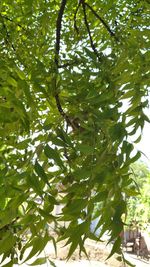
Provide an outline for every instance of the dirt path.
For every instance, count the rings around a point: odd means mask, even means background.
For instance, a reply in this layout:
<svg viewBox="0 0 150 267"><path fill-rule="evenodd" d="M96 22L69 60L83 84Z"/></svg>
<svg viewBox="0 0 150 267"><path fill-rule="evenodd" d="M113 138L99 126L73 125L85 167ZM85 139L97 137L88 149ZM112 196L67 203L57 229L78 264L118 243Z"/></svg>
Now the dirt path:
<svg viewBox="0 0 150 267"><path fill-rule="evenodd" d="M55 263L56 267L112 267L111 265L105 264L101 262L97 261L93 261L93 260L90 262L86 260L74 261L68 262L59 260L55 260ZM150 266L150 262L145 262L130 255L126 255L126 258L133 264L137 267L148 267ZM16 265L13 267L29 267L29 265L23 264L21 265ZM45 264L41 266L44 267L53 267L49 264ZM39 266L34 266L37 267Z"/></svg>
<svg viewBox="0 0 150 267"><path fill-rule="evenodd" d="M56 260L55 263L56 267L112 267L105 264L101 263L97 261L94 261L90 262L85 260L70 262L68 262ZM29 265L23 264L21 265L14 265L14 267L29 267ZM52 267L52 265L48 264L44 264L40 266L44 267ZM40 267L38 266L40 265L36 266L34 267Z"/></svg>
<svg viewBox="0 0 150 267"><path fill-rule="evenodd" d="M55 262L56 267L124 267L123 263L117 261L115 256L114 256L107 261L108 262L105 261L109 253L111 248L110 247L106 247L105 244L101 243L97 243L92 241L88 241L86 244L86 249L88 254L90 258L90 261L86 260L84 255L81 256L81 259L79 259L79 251L76 251L68 262L67 263L65 259L67 254L68 248L61 246L64 244L59 244L58 253L57 259L54 250L54 249L51 243L48 244L45 250L40 256L40 257L44 257L46 255L54 262ZM141 259L139 259L134 255L129 254L125 253L125 258L137 267L150 267L150 261L145 261ZM29 267L29 265L25 264L21 264L23 265L14 265L14 267ZM43 264L42 267L53 267L49 264ZM32 263L36 258L36 257L30 261Z"/></svg>
<svg viewBox="0 0 150 267"><path fill-rule="evenodd" d="M57 260L55 263L57 267L109 267L109 266L103 263L101 263L97 261L92 261L90 262L86 260L82 260L80 261L68 262L68 263L60 261L57 262Z"/></svg>
<svg viewBox="0 0 150 267"><path fill-rule="evenodd" d="M137 258L137 256L135 255L133 255L125 253L125 256L128 261L130 261L133 265L134 263L136 267L150 267L150 259L149 261L141 259L142 258Z"/></svg>

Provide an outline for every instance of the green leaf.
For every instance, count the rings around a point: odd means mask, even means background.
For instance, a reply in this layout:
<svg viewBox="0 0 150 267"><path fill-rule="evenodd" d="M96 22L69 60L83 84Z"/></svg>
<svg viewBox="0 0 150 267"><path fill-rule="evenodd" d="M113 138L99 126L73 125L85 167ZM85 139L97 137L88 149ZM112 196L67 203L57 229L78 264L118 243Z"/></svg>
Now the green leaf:
<svg viewBox="0 0 150 267"><path fill-rule="evenodd" d="M125 128L122 123L117 123L119 124L116 124L112 127L110 129L110 136L113 138L111 139L117 141L121 142L126 135L127 134Z"/></svg>
<svg viewBox="0 0 150 267"><path fill-rule="evenodd" d="M132 267L136 267L137 266L133 264L124 257L124 254L123 256L123 260L124 264L128 264L127 265Z"/></svg>
<svg viewBox="0 0 150 267"><path fill-rule="evenodd" d="M135 93L134 90L130 90L126 92L126 94L125 92L121 98L122 99L127 99L133 97Z"/></svg>
<svg viewBox="0 0 150 267"><path fill-rule="evenodd" d="M6 233L6 236L2 239L0 241L0 255L7 252L8 251L13 247L16 242L16 238L13 234L9 232L10 233Z"/></svg>
<svg viewBox="0 0 150 267"><path fill-rule="evenodd" d="M65 145L64 141L61 140L61 139L54 136L51 136L50 138L52 143L57 146L64 147Z"/></svg>
<svg viewBox="0 0 150 267"><path fill-rule="evenodd" d="M71 147L73 147L72 142L71 144L71 139L70 139L68 134L62 129L58 129L57 132L58 136L64 141L64 143Z"/></svg>
<svg viewBox="0 0 150 267"><path fill-rule="evenodd" d="M76 150L79 151L84 154L89 155L87 154L92 154L94 151L94 147L89 146L87 145L79 144L76 146Z"/></svg>
<svg viewBox="0 0 150 267"><path fill-rule="evenodd" d="M88 236L92 238L95 233L89 235L91 221L96 217L101 228L99 238L102 233L109 232L109 241L116 238L121 229L124 215L132 194L131 200L138 205L139 213L132 217L148 221L149 216L148 205L148 198L144 191L149 189L148 182L141 186L142 179L137 179L142 191L141 195L135 199L138 189L134 186L130 167L139 157L139 153L135 154L134 142L139 141L144 125L150 119L147 115L149 83L149 27L147 18L149 14L148 0L144 1L97 1L85 3L85 12L80 4L75 1L58 1L39 1L30 0L22 1L0 0L0 154L0 242L8 243L6 247L1 244L0 250L11 248L3 254L1 266L8 256L15 263L16 258L15 251L20 251L21 257L32 251L30 256L38 254L43 247L43 239L46 233L51 234L47 227L47 223L55 230L59 240L67 238L71 247L69 254L77 247L86 254L84 247L84 242ZM17 238L15 244L8 235L8 231ZM88 222L78 227L79 219ZM123 205L122 200L123 196L127 196ZM132 216L136 209L132 208ZM61 204L62 209L57 212ZM143 204L143 211L139 210ZM133 145L128 141L132 139ZM64 221L68 222L62 227ZM140 202L143 198L144 204Z"/></svg>
<svg viewBox="0 0 150 267"><path fill-rule="evenodd" d="M47 175L45 174L44 170L40 164L39 164L37 160L36 159L35 166L35 171L38 175L44 182L50 186Z"/></svg>
<svg viewBox="0 0 150 267"><path fill-rule="evenodd" d="M5 209L1 211L0 216L0 228L1 228L8 224L12 222L15 217L17 216L17 211L15 206L15 210L13 206L12 208L10 207L6 207ZM1 252L1 248L0 250Z"/></svg>
<svg viewBox="0 0 150 267"><path fill-rule="evenodd" d="M54 262L49 259L48 260L51 266L56 267L57 267Z"/></svg>
<svg viewBox="0 0 150 267"><path fill-rule="evenodd" d="M69 251L67 257L67 259L68 261L76 249L79 243L78 237L75 241L75 237L74 240L73 240L71 245L69 249ZM71 242L71 238L70 240L66 243Z"/></svg>
<svg viewBox="0 0 150 267"><path fill-rule="evenodd" d="M89 228L89 224L88 222L84 222L78 225L74 228L74 232L72 232L71 237L70 237L65 245L67 245L71 243L67 257L68 260L72 255L77 247L79 245L83 252L86 254L86 252L83 247L83 244L82 235L88 232Z"/></svg>
<svg viewBox="0 0 150 267"><path fill-rule="evenodd" d="M26 264L30 266L42 265L46 263L47 261L48 260L44 257L45 258L40 258L36 259L33 263L29 264Z"/></svg>
<svg viewBox="0 0 150 267"><path fill-rule="evenodd" d="M42 196L43 191L41 187L41 184L37 176L33 174L32 175L28 175L27 178L27 182L30 187L34 189L36 193L40 196Z"/></svg>
<svg viewBox="0 0 150 267"><path fill-rule="evenodd" d="M138 151L135 156L131 158L128 160L127 161L127 165L131 164L135 162L141 157L141 153Z"/></svg>
<svg viewBox="0 0 150 267"><path fill-rule="evenodd" d="M73 176L78 180L81 180L91 176L91 170L87 169L89 168L84 169L86 168L82 168L80 169L76 169L74 173L73 172Z"/></svg>
<svg viewBox="0 0 150 267"><path fill-rule="evenodd" d="M17 67L16 72L21 80L25 80L25 75L23 71L22 71L18 68Z"/></svg>
<svg viewBox="0 0 150 267"><path fill-rule="evenodd" d="M141 193L139 192L134 188L130 187L129 188L125 188L124 191L125 192L127 196L137 196Z"/></svg>
<svg viewBox="0 0 150 267"><path fill-rule="evenodd" d="M17 149L22 150L26 149L28 146L31 140L32 139L27 139L25 140L20 142L16 144Z"/></svg>
<svg viewBox="0 0 150 267"><path fill-rule="evenodd" d="M13 123L18 121L19 120L19 116L13 111L11 112L10 108L0 107L0 123L5 123L3 124L9 123ZM8 115L9 113L9 117Z"/></svg>
<svg viewBox="0 0 150 267"><path fill-rule="evenodd" d="M31 251L25 260L26 261L27 261L37 254L39 254L43 251L49 240L49 238L46 234L45 237L41 238L43 237L35 237L28 246L28 247L31 246L32 246L32 250Z"/></svg>
<svg viewBox="0 0 150 267"><path fill-rule="evenodd" d="M133 142L135 143L139 143L141 140L142 136L141 135Z"/></svg>
<svg viewBox="0 0 150 267"><path fill-rule="evenodd" d="M11 261L10 261L7 263L1 266L2 267L13 267L14 265L14 263L12 259Z"/></svg>
<svg viewBox="0 0 150 267"><path fill-rule="evenodd" d="M45 149L44 150L45 155L50 159L53 159L56 164L61 168L63 169L64 167L62 160L60 158L59 154L56 149L51 148L49 145L46 145Z"/></svg>
<svg viewBox="0 0 150 267"><path fill-rule="evenodd" d="M88 49L89 48L84 47L84 49L86 53L91 59L95 61L97 57L93 51Z"/></svg>
<svg viewBox="0 0 150 267"><path fill-rule="evenodd" d="M106 199L108 195L108 191L101 191L103 192L99 192L96 196L93 197L93 202L98 202L102 201Z"/></svg>
<svg viewBox="0 0 150 267"><path fill-rule="evenodd" d="M70 204L70 205L63 208L63 212L64 214L66 213L70 215L77 214L75 213L80 213L82 209L84 209L87 204L87 201L82 199L73 199L75 200L71 203Z"/></svg>
<svg viewBox="0 0 150 267"><path fill-rule="evenodd" d="M112 249L109 255L106 260L107 260L115 253L119 253L120 255L121 249L121 239L122 238L118 237L113 245Z"/></svg>
<svg viewBox="0 0 150 267"><path fill-rule="evenodd" d="M8 77L7 82L11 85L15 87L17 87L17 83L15 79L11 77Z"/></svg>

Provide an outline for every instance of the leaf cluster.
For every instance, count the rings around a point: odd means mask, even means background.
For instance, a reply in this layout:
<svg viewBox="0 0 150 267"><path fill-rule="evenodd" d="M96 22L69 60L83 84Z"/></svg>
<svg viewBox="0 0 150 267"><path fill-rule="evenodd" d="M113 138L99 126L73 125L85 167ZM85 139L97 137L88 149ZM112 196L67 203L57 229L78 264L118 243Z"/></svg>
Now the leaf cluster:
<svg viewBox="0 0 150 267"><path fill-rule="evenodd" d="M0 7L0 177L0 254L3 262L8 257L10 261L7 266L12 266L23 261L27 250L32 248L27 260L40 253L50 240L56 247L56 241L49 229L53 229L59 240L66 240L70 247L68 259L78 245L85 254L84 243L87 237L95 239L95 235L91 233L90 226L93 216L93 210L96 204L100 203L98 227L101 227L100 239L103 233L108 231L110 235L110 242L115 241L112 253L116 252L120 253L120 239L119 235L124 225L123 217L127 209L126 197L135 194L136 190L130 172L130 164L134 162L140 157L140 152L134 150L134 144L140 140L141 133L137 136L138 130L142 131L145 121L149 121L144 109L148 106L147 96L148 92L149 69L148 28L149 6L148 1L127 1L123 0L107 1L80 1L0 0ZM56 214L55 210L61 204L63 208L60 214ZM43 258L34 264L44 263ZM61 226L64 221L65 227Z"/></svg>

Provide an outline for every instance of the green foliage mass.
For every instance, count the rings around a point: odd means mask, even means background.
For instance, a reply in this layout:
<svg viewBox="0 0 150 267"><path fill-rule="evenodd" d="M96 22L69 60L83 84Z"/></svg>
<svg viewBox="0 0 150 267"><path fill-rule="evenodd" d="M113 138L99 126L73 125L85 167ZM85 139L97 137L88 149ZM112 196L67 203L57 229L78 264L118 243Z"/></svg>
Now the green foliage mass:
<svg viewBox="0 0 150 267"><path fill-rule="evenodd" d="M140 152L134 152L134 143L139 141L141 135L136 136L137 131L142 130L145 121L149 121L144 112L148 104L146 97L148 93L149 65L149 1L123 0L108 1L90 0L83 1L49 0L0 0L0 7L0 252L3 261L7 258L11 259L7 266L12 266L24 258L25 250L32 247L30 257L42 251L45 245L51 240L55 246L56 242L44 225L53 226L59 240L66 240L70 247L68 259L78 245L84 253L84 241L88 238L95 238L90 231L93 208L97 203L101 202L99 226L101 226L102 232L109 231L111 240L115 241L112 253L116 252L120 253L120 239L119 234L123 227L122 215L126 213L126 196L135 195L135 188L129 170L130 164L136 161L140 156ZM65 207L57 216L54 211L54 207L61 204ZM67 222L65 227L61 227L61 221ZM84 222L78 224L80 218Z"/></svg>
<svg viewBox="0 0 150 267"><path fill-rule="evenodd" d="M148 230L146 226L150 225L150 198L149 194L150 190L150 171L146 165L141 162L137 163L134 163L132 167L133 169L133 178L137 184L139 188L139 194L136 196L132 196L128 201L128 211L127 222L128 224L133 222L133 221L137 223L141 229Z"/></svg>

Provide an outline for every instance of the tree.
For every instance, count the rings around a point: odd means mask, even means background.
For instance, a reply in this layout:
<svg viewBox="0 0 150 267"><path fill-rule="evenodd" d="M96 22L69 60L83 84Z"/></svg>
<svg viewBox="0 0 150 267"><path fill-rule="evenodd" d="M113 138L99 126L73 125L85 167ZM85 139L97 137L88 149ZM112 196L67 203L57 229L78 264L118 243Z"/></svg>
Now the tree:
<svg viewBox="0 0 150 267"><path fill-rule="evenodd" d="M137 191L137 195L131 197L128 201L128 212L127 221L128 223L132 223L132 221L136 221L139 226L143 229L144 227L150 223L150 199L149 195L150 185L150 172L147 166L141 162L137 163L134 163L132 167L134 171L133 174L133 178L138 185L140 193L139 195Z"/></svg>
<svg viewBox="0 0 150 267"><path fill-rule="evenodd" d="M121 241L119 235L123 227L122 215L126 212L126 196L131 195L131 189L130 164L136 161L140 156L140 152L134 151L134 143L139 142L141 134L137 137L138 130L142 131L145 121L149 121L144 112L149 103L146 97L148 93L149 56L148 43L148 16L149 1L119 1L100 1L82 0L78 1L18 0L1 0L0 7L0 83L1 87L0 108L0 199L0 253L3 257L2 262L7 257L11 257L10 266L22 259L27 248L31 246L32 250L28 258L41 251L50 239L56 242L48 232L45 225L53 223L59 239L67 239L70 246L68 254L68 259L78 245L84 253L84 242L86 238L97 238L89 231L94 206L101 201L99 225L102 229L101 234L108 230L110 234L110 241L115 240L111 255L115 252L121 253L120 246ZM54 205L64 204L63 212L57 216L53 213ZM60 221L67 221L67 227L61 227ZM22 243L22 238L28 232L26 243ZM78 221L81 217L83 221L80 225Z"/></svg>

